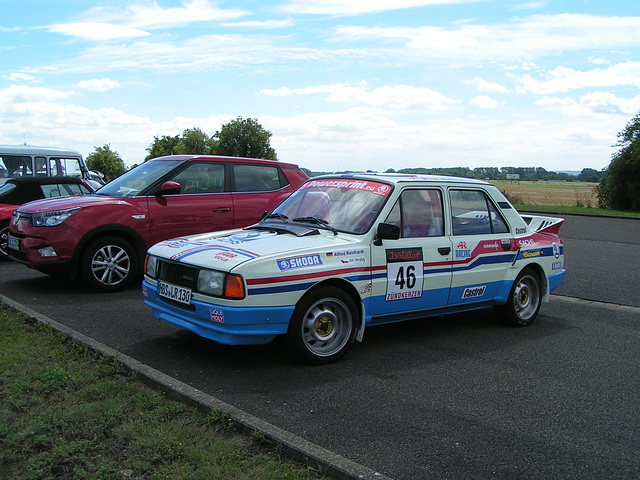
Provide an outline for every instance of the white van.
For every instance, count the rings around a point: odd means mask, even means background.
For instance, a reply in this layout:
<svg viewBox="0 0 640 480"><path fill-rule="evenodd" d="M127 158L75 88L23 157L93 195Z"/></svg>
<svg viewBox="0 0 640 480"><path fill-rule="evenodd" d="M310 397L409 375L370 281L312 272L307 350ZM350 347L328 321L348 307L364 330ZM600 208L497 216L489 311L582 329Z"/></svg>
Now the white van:
<svg viewBox="0 0 640 480"><path fill-rule="evenodd" d="M6 178L25 177L43 177L66 176L79 177L93 186L93 181L80 153L69 149L23 145L14 146L0 145L0 185L6 182Z"/></svg>

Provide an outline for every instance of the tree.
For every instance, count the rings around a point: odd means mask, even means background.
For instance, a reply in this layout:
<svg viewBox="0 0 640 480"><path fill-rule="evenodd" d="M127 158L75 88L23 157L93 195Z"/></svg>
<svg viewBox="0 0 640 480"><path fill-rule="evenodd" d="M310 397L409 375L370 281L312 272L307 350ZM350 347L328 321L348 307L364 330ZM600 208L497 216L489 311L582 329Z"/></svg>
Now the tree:
<svg viewBox="0 0 640 480"><path fill-rule="evenodd" d="M214 153L215 145L215 139L210 137L200 129L196 127L192 129L185 129L181 135L171 136L154 137L154 141L146 150L150 153L145 157L145 161L154 158L167 155L186 154L208 155Z"/></svg>
<svg viewBox="0 0 640 480"><path fill-rule="evenodd" d="M215 145L215 153L219 155L237 156L244 157L277 160L277 156L275 151L270 145L271 132L263 128L257 121L257 119L245 119L239 117L222 126L221 130L217 131L213 137L218 140Z"/></svg>
<svg viewBox="0 0 640 480"><path fill-rule="evenodd" d="M620 150L612 156L612 160L599 184L596 188L599 207L619 210L640 211L640 112L627 124L624 130L618 133L618 141L615 146L619 146Z"/></svg>
<svg viewBox="0 0 640 480"><path fill-rule="evenodd" d="M127 169L122 159L119 154L111 150L110 145L106 144L102 147L94 147L96 150L87 156L86 161L87 167L91 170L96 170L103 173L107 182L117 177L126 171Z"/></svg>

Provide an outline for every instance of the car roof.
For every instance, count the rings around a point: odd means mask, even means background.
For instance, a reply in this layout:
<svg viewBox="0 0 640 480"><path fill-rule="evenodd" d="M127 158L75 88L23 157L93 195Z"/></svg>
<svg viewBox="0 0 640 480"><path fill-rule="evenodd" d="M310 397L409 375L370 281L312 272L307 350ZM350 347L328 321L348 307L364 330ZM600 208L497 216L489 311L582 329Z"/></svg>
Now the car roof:
<svg viewBox="0 0 640 480"><path fill-rule="evenodd" d="M369 172L365 173L354 173L332 174L327 174L315 177L311 177L310 180L333 178L365 180L383 182L393 184L422 183L477 184L475 185L490 185L489 183L481 180L466 178L462 177L418 174L388 173L382 173Z"/></svg>
<svg viewBox="0 0 640 480"><path fill-rule="evenodd" d="M26 145L0 145L0 156L5 155L32 155L55 156L66 156L81 157L80 153L74 150L62 148L49 147Z"/></svg>
<svg viewBox="0 0 640 480"><path fill-rule="evenodd" d="M23 184L36 185L64 184L74 184L84 183L79 177L59 176L48 177L46 176L39 177L17 177L9 178L5 181L8 183L13 183L17 185Z"/></svg>
<svg viewBox="0 0 640 480"><path fill-rule="evenodd" d="M276 160L261 159L242 157L211 155L185 154L187 155L172 155L157 157L147 161L162 161L173 160L196 161L200 160L217 161L222 161L238 163L267 164L265 165L277 165L295 168L299 168L296 164L284 162Z"/></svg>

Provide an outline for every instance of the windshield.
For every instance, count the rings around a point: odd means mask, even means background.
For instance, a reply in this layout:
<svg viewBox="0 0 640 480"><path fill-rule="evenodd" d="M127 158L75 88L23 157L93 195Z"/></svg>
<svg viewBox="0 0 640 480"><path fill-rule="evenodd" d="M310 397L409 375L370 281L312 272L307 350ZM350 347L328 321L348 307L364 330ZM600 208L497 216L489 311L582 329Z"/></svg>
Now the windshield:
<svg viewBox="0 0 640 480"><path fill-rule="evenodd" d="M310 180L304 184L273 211L265 220L274 221L304 223L350 233L361 234L368 231L392 189L389 185L373 181L344 179L329 179Z"/></svg>
<svg viewBox="0 0 640 480"><path fill-rule="evenodd" d="M135 196L161 178L182 162L182 160L164 160L162 161L148 161L130 170L97 190L95 194L117 197L130 197Z"/></svg>

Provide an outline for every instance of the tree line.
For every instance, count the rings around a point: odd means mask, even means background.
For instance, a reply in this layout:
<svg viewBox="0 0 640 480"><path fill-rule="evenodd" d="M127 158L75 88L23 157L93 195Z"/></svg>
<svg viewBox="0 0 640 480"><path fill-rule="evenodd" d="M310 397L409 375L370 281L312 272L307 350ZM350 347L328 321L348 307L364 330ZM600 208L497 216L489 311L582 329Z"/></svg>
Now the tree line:
<svg viewBox="0 0 640 480"><path fill-rule="evenodd" d="M506 180L516 174L519 180L528 181L571 181L597 182L598 207L608 209L632 211L640 211L640 111L618 135L618 142L614 145L620 148L613 156L609 166L600 171L585 167L577 176L564 172L552 172L540 167L486 167L418 168L389 169L384 173L428 174L446 176L454 176L486 180ZM270 145L271 132L263 128L256 119L245 119L239 117L224 125L210 137L199 128L186 129L180 135L156 137L147 149L148 154L144 160L166 155L191 154L236 156L277 160L276 152ZM110 145L104 145L88 155L86 161L89 168L103 173L107 182L125 172L127 168L119 155L110 149ZM316 172L302 168L310 176L316 176L323 173L355 173L351 172Z"/></svg>

